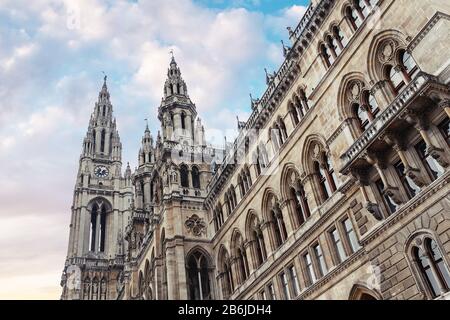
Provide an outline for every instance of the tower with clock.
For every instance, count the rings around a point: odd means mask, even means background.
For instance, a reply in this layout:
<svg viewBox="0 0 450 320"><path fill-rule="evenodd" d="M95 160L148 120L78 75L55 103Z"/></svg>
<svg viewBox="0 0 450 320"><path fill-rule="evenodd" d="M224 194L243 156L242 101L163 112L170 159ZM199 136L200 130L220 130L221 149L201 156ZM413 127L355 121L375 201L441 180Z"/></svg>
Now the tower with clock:
<svg viewBox="0 0 450 320"><path fill-rule="evenodd" d="M204 129L195 106L188 94L188 89L177 63L172 56L163 90L163 98L157 112L161 126L154 139L147 124L142 139L142 144L138 154L138 166L132 174L129 164L122 173L122 147L105 78L91 117L83 143L73 201L68 252L61 283L63 288L62 299L81 299L85 300L153 298L162 299L185 299L196 294L188 290L186 283L194 281L186 267L196 249L213 256L209 240L213 231L206 226L210 219L205 204L208 184L212 176L212 165L223 152L206 144ZM144 293L140 288L144 278L140 277L141 263L145 263L147 285ZM149 270L151 263L156 278L152 280Z"/></svg>
<svg viewBox="0 0 450 320"><path fill-rule="evenodd" d="M130 215L130 207L132 197L131 168L127 167L122 175L122 147L113 112L113 107L111 103L105 76L104 82L90 119L87 132L83 142L73 200L68 251L64 270L80 270L76 273L70 273L81 279L70 279L67 272L63 272L63 298L70 299L109 299L116 296L115 284L123 268L124 263L123 232Z"/></svg>

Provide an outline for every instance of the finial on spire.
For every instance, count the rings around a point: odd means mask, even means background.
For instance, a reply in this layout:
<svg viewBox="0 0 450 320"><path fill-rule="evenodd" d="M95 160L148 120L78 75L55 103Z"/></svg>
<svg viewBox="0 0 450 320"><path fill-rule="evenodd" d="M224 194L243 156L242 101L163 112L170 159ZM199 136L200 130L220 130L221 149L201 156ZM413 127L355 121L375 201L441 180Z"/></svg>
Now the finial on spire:
<svg viewBox="0 0 450 320"><path fill-rule="evenodd" d="M146 117L144 120L146 123L146 131L150 130L149 129L148 123L148 119Z"/></svg>
<svg viewBox="0 0 450 320"><path fill-rule="evenodd" d="M104 76L104 84L106 84L107 76L105 72L103 70L102 72Z"/></svg>

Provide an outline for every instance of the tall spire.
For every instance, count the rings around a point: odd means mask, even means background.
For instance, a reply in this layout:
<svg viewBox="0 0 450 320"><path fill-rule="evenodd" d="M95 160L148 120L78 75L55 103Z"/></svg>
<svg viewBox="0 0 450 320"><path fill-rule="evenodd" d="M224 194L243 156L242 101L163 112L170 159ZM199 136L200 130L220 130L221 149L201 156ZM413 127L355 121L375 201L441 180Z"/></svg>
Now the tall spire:
<svg viewBox="0 0 450 320"><path fill-rule="evenodd" d="M172 55L171 60L167 74L167 79L165 83L164 90L164 98L167 98L176 95L188 97L187 88L186 84L182 78L180 69L178 66L172 51Z"/></svg>
<svg viewBox="0 0 450 320"><path fill-rule="evenodd" d="M139 152L139 166L154 162L154 155L153 138L149 129L147 119L145 119L147 123L146 122L146 126L142 140L142 145Z"/></svg>
<svg viewBox="0 0 450 320"><path fill-rule="evenodd" d="M108 159L114 161L121 161L121 150L122 148L119 135L116 124L116 120L113 116L113 107L110 100L110 96L107 85L107 77L105 74L103 84L99 93L98 100L95 104L95 107L90 119L88 130L83 147L83 155L91 157L100 157L103 159Z"/></svg>

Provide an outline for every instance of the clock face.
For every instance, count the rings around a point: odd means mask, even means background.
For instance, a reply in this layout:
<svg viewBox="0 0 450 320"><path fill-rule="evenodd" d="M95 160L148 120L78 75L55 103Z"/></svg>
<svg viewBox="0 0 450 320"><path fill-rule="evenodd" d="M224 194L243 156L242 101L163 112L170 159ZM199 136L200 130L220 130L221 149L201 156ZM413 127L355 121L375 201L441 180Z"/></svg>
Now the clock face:
<svg viewBox="0 0 450 320"><path fill-rule="evenodd" d="M97 166L96 168L95 166L94 172L95 176L99 178L104 178L108 177L109 173L109 171L107 167L103 166Z"/></svg>

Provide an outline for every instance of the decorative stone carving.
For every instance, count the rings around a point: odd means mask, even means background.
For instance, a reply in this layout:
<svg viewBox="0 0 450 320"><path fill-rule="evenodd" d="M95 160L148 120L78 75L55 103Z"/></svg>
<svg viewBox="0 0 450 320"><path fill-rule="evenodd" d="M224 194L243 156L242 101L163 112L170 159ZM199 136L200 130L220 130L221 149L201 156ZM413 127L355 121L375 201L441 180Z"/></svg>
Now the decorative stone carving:
<svg viewBox="0 0 450 320"><path fill-rule="evenodd" d="M366 204L366 208L369 213L371 213L376 220L381 221L383 218L383 216L379 207L377 204L371 202L367 202Z"/></svg>
<svg viewBox="0 0 450 320"><path fill-rule="evenodd" d="M194 236L198 237L202 236L202 234L206 233L206 224L203 219L194 214L186 220L185 225L188 231L189 232L193 234Z"/></svg>
<svg viewBox="0 0 450 320"><path fill-rule="evenodd" d="M399 44L396 40L392 39L388 39L383 42L380 46L380 48L378 52L378 58L380 62L385 63L391 61L394 57L395 52Z"/></svg>

